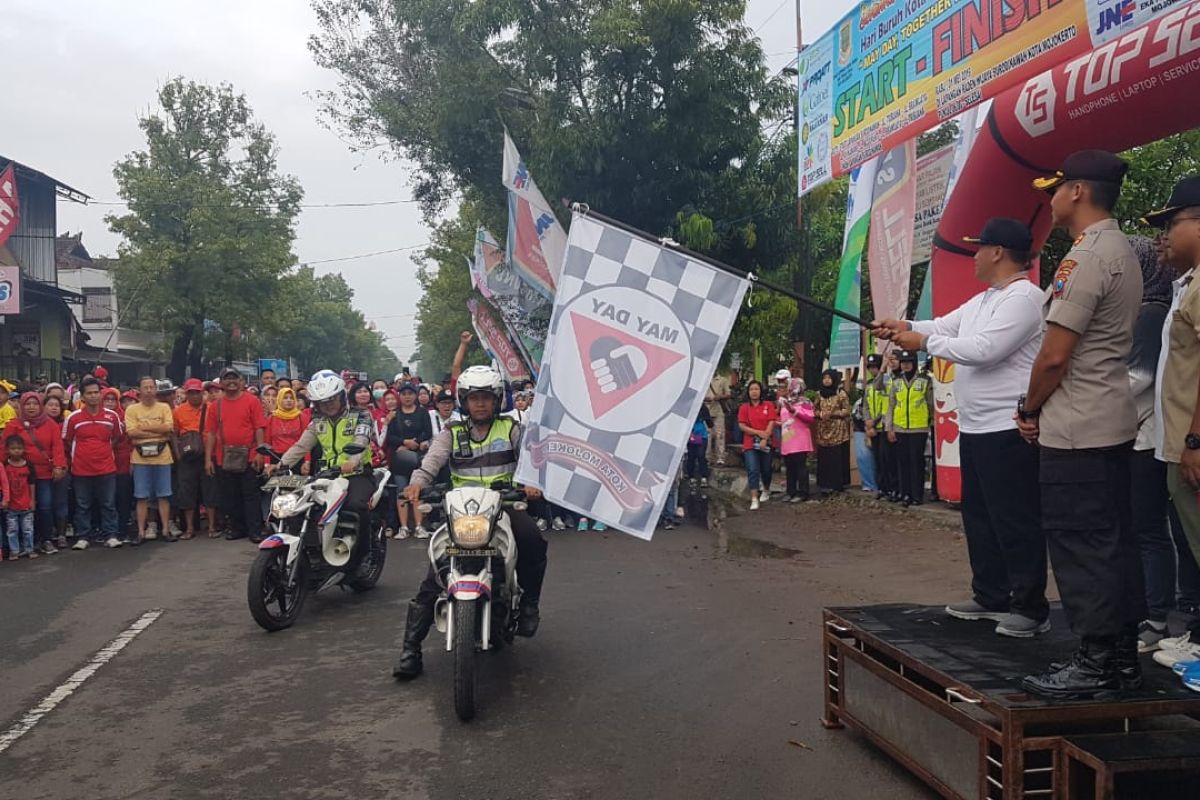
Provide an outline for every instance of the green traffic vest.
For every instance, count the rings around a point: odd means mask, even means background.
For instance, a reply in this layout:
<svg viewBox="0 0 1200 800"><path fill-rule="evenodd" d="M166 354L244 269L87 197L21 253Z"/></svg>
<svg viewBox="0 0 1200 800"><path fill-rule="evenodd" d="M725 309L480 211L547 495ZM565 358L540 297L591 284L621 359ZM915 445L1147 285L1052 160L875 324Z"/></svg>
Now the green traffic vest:
<svg viewBox="0 0 1200 800"><path fill-rule="evenodd" d="M910 383L902 378L895 379L893 383L896 393L896 403L893 420L896 427L912 430L928 429L930 422L927 394L929 386L929 378L918 375Z"/></svg>
<svg viewBox="0 0 1200 800"><path fill-rule="evenodd" d="M370 470L372 461L370 446L370 440L374 429L373 422L368 415L362 412L349 412L334 420L322 417L315 418L311 424L318 441L321 452L318 469L322 470L340 467L351 458L341 450L344 446L353 442L357 436L365 436L368 440L368 450L362 454L362 472Z"/></svg>
<svg viewBox="0 0 1200 800"><path fill-rule="evenodd" d="M886 415L888 408L890 382L876 378L868 383L866 389L866 402L868 414L882 425L882 420Z"/></svg>
<svg viewBox="0 0 1200 800"><path fill-rule="evenodd" d="M508 418L496 418L483 441L474 441L471 436L469 424L457 423L451 426L452 446L450 459L451 479L454 487L489 487L493 482L501 481L510 483L514 481L518 455L512 447L511 437L515 421Z"/></svg>

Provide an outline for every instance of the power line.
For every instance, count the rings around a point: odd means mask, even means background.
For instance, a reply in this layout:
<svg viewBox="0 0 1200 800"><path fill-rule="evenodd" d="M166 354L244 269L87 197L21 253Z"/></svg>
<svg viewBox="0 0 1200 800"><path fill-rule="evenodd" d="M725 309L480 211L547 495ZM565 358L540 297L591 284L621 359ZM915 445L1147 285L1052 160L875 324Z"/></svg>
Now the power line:
<svg viewBox="0 0 1200 800"><path fill-rule="evenodd" d="M778 7L765 19L752 29L756 33L776 16L788 3L792 2L792 0L782 0Z"/></svg>
<svg viewBox="0 0 1200 800"><path fill-rule="evenodd" d="M416 203L416 200L395 199L391 200L326 203L301 203L296 207L303 209L356 208L398 205ZM169 205L186 206L190 208L223 208L262 209L272 210L280 208L281 204L247 204L243 205L230 203L211 204L207 203L186 203L177 201L165 201L160 205ZM121 206L126 207L130 205L129 201L119 200L92 200L84 205L111 206Z"/></svg>
<svg viewBox="0 0 1200 800"><path fill-rule="evenodd" d="M307 260L299 262L301 265L306 266L362 259L382 255L408 251L419 249L428 246L431 242L426 242L420 244L350 256L316 260Z"/></svg>

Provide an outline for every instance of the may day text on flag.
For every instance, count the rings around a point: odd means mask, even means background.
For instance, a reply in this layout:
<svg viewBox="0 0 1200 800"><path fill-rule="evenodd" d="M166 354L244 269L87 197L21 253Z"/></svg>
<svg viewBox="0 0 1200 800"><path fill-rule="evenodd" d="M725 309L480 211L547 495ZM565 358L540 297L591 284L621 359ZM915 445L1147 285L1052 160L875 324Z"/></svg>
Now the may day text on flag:
<svg viewBox="0 0 1200 800"><path fill-rule="evenodd" d="M579 211L574 214L559 279L539 383L515 480L541 489L550 501L643 539L651 538L667 498L690 433L748 287L748 281L655 241L650 237Z"/></svg>

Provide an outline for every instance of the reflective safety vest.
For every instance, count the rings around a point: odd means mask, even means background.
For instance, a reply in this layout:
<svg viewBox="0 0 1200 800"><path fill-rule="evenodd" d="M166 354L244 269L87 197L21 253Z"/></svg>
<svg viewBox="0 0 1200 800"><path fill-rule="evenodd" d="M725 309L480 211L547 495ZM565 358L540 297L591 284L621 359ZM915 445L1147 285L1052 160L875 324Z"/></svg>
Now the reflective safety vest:
<svg viewBox="0 0 1200 800"><path fill-rule="evenodd" d="M903 378L894 379L893 384L896 393L893 419L895 427L913 430L929 429L930 415L927 400L927 395L930 385L928 376L918 375L910 383Z"/></svg>
<svg viewBox="0 0 1200 800"><path fill-rule="evenodd" d="M368 448L362 455L362 472L367 472L371 470L372 455L370 442L374 431L374 424L369 414L365 412L349 412L334 420L321 417L315 418L311 424L313 431L316 436L320 450L318 469L322 470L340 467L352 457L343 452L342 448L353 442L356 437L365 437L368 442Z"/></svg>
<svg viewBox="0 0 1200 800"><path fill-rule="evenodd" d="M882 428L888 409L890 386L890 378L886 377L877 378L867 383L865 395L866 399L866 408L869 416L876 420L876 426Z"/></svg>
<svg viewBox="0 0 1200 800"><path fill-rule="evenodd" d="M471 438L469 423L457 423L450 426L452 441L450 464L452 485L456 488L471 486L489 488L493 482L500 481L510 483L514 481L518 455L511 443L512 432L517 423L512 419L500 417L494 420L484 440L476 442Z"/></svg>

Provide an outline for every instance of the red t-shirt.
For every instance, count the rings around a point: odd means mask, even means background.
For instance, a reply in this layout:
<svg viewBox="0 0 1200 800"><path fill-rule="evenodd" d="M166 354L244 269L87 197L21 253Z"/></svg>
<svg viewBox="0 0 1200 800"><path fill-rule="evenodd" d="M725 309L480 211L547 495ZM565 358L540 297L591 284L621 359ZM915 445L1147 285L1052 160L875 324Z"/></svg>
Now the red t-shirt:
<svg viewBox="0 0 1200 800"><path fill-rule="evenodd" d="M303 412L294 419L284 419L274 416L268 417L266 429L266 443L274 450L281 455L296 443L307 427Z"/></svg>
<svg viewBox="0 0 1200 800"><path fill-rule="evenodd" d="M29 429L21 418L11 420L5 427L0 437L5 442L10 435L19 435L25 443L25 458L32 468L36 479L47 480L52 478L54 467L66 468L68 466L62 439L62 427L47 418L37 428Z"/></svg>
<svg viewBox="0 0 1200 800"><path fill-rule="evenodd" d="M115 474L117 470L114 448L123 434L123 427L117 412L101 407L94 416L86 407L68 417L63 428L63 438L70 454L72 475L83 477L90 477Z"/></svg>
<svg viewBox="0 0 1200 800"><path fill-rule="evenodd" d="M3 468L7 481L7 493L5 497L8 503L8 510L15 512L26 512L34 510L34 497L32 489L32 484L34 477L30 462L26 460L25 464L18 466L5 462Z"/></svg>
<svg viewBox="0 0 1200 800"><path fill-rule="evenodd" d="M244 392L234 399L224 396L213 402L206 413L205 426L205 433L213 433L216 437L214 445L214 461L219 466L223 461L223 448L229 446L255 448L257 444L256 431L266 429L266 417L260 400L251 394Z"/></svg>
<svg viewBox="0 0 1200 800"><path fill-rule="evenodd" d="M770 422L778 420L777 410L775 404L767 401L761 401L756 405L746 402L741 405L738 412L738 421L739 425L759 430L765 430ZM750 450L754 448L754 436L747 434L743 434L743 450ZM769 439L766 445L770 445Z"/></svg>

